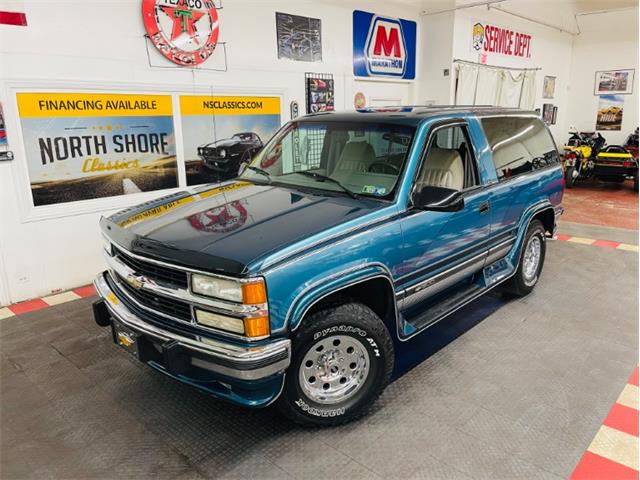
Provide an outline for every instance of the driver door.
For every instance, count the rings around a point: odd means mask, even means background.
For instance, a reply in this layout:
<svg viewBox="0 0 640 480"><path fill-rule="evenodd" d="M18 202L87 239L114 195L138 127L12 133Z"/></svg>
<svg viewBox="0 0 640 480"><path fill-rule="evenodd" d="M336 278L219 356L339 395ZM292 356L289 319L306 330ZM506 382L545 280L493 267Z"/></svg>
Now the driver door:
<svg viewBox="0 0 640 480"><path fill-rule="evenodd" d="M433 211L420 209L418 205L409 208L406 218L402 221L403 241L403 255L402 270L399 274L398 286L403 293L400 306L406 319L419 313L421 305L433 296L483 268L487 253L490 230L490 209L489 196L482 188L473 146L469 139L466 122L456 121L434 127L430 134L429 143L420 165L419 172L414 180L413 197L423 189L431 188L435 191L461 192L465 204L459 211Z"/></svg>

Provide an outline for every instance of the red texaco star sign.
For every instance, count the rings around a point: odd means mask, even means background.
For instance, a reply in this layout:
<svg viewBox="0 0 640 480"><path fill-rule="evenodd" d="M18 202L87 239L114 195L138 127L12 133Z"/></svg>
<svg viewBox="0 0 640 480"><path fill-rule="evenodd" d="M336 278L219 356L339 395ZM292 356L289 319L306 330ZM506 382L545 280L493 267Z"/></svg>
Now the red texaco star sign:
<svg viewBox="0 0 640 480"><path fill-rule="evenodd" d="M219 30L219 21L215 4L210 0L143 0L142 7L143 21L150 39L162 54L170 60L179 65L186 66L198 66L213 54L218 40Z"/></svg>

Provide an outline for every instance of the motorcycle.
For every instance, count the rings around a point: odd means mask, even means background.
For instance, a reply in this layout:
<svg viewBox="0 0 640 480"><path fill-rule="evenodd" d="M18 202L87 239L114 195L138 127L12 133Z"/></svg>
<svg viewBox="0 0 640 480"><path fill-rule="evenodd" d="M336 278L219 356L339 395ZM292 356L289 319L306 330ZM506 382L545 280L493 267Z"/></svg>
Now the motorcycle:
<svg viewBox="0 0 640 480"><path fill-rule="evenodd" d="M627 140L625 146L615 145L607 145L604 137L599 133L572 131L569 141L564 147L564 155L565 183L568 188L572 188L576 180L592 178L606 182L623 183L626 178L632 178L634 182L634 189L638 191L638 161L627 148L627 144L632 145L633 141L632 134ZM637 135L635 139L637 146Z"/></svg>
<svg viewBox="0 0 640 480"><path fill-rule="evenodd" d="M572 188L577 179L591 177L592 172L595 164L594 160L606 143L606 139L598 132L581 132L572 130L567 145L563 146L564 154L563 165L565 173L565 183L568 188Z"/></svg>

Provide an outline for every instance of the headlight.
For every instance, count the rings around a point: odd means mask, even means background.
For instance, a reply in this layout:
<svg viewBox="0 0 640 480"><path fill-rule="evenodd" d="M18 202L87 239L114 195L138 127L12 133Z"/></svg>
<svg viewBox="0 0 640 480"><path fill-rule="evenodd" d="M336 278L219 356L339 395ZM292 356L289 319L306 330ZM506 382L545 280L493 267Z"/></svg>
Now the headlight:
<svg viewBox="0 0 640 480"><path fill-rule="evenodd" d="M242 287L240 282L234 280L224 279L197 274L193 274L191 278L191 287L193 292L199 294L210 297L218 298L235 302L241 303L243 299L242 296Z"/></svg>
<svg viewBox="0 0 640 480"><path fill-rule="evenodd" d="M191 275L191 288L193 292L201 295L252 305L263 304L267 302L266 289L263 279L247 282L242 282L231 279L226 279L198 274Z"/></svg>
<svg viewBox="0 0 640 480"><path fill-rule="evenodd" d="M225 149L220 149L218 153L221 158L225 158L227 153Z"/></svg>
<svg viewBox="0 0 640 480"><path fill-rule="evenodd" d="M112 246L111 242L106 236L102 235L101 236L103 244L103 248L106 253L111 256L112 254Z"/></svg>

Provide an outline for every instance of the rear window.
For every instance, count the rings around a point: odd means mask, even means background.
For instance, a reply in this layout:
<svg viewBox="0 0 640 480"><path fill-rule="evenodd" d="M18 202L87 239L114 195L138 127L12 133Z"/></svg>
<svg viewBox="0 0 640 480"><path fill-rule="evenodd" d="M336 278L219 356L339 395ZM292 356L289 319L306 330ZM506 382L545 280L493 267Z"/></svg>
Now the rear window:
<svg viewBox="0 0 640 480"><path fill-rule="evenodd" d="M531 117L503 116L505 117L496 117L482 118L481 122L493 154L493 159L499 180L505 180L522 174L558 163L559 159L558 153L548 128L539 118Z"/></svg>

